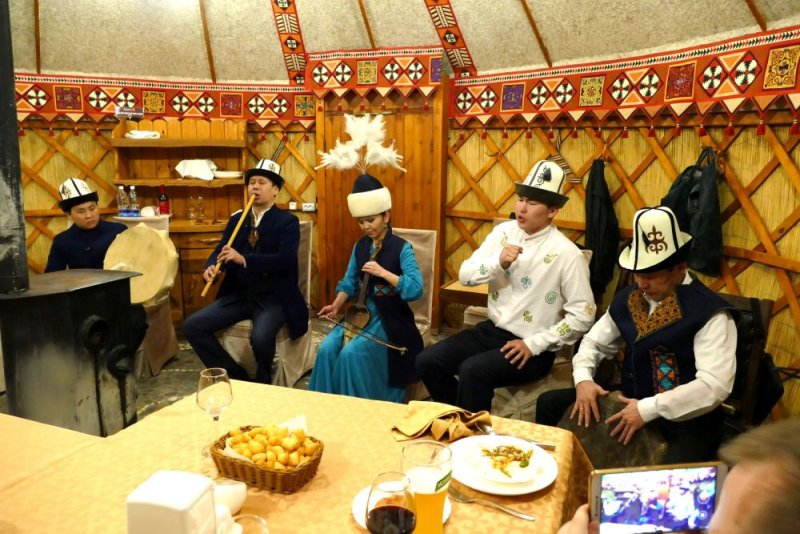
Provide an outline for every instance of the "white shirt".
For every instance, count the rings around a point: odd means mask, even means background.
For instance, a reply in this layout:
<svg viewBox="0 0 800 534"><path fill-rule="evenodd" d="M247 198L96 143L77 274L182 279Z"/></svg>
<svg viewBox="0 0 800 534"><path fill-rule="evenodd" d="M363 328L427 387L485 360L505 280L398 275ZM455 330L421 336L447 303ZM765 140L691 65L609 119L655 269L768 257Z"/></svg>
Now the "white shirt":
<svg viewBox="0 0 800 534"><path fill-rule="evenodd" d="M497 327L507 330L520 337L535 356L546 351L554 351L563 346L572 344L590 328L594 320L595 308L589 280L588 263L578 247L552 225L530 235L523 231L514 220L497 225L471 257L462 263L459 274L459 281L467 287L489 282L488 316ZM500 253L506 243L520 245L524 250L506 271L500 265Z"/></svg>
<svg viewBox="0 0 800 534"><path fill-rule="evenodd" d="M720 310L712 315L705 325L695 334L693 342L696 371L695 379L665 392L639 400L637 406L643 421L648 422L660 417L675 421L687 420L709 412L726 399L732 390L736 368L736 353L737 333L735 323L727 310ZM620 331L608 312L602 316L581 341L580 349L573 359L573 377L575 385L586 380L592 380L600 360L613 358L624 345ZM661 304L643 295L650 307L650 315ZM682 284L689 284L693 279L687 274Z"/></svg>

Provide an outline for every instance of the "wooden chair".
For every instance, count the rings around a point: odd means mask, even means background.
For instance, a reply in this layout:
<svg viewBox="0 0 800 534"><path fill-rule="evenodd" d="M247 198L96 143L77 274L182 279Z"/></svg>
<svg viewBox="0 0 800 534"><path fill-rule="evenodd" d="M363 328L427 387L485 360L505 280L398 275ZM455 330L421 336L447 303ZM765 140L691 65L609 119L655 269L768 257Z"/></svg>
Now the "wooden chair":
<svg viewBox="0 0 800 534"><path fill-rule="evenodd" d="M437 235L437 230L432 230L397 228L392 228L393 233L407 241L412 245L419 268L423 278L423 297L419 300L408 303L414 313L416 325L420 332L425 348L431 344L432 306L435 283L434 279ZM421 400L429 397L429 394L420 380L419 382L407 386L406 401L415 400Z"/></svg>
<svg viewBox="0 0 800 534"><path fill-rule="evenodd" d="M737 348L736 353L737 369L732 393L722 406L726 413L736 419L744 429L761 423L766 414L758 414L757 404L762 370L762 365L765 354L766 339L771 318L771 311L774 301L766 299L757 299L725 294L719 294L733 307L737 330ZM763 406L760 411L768 411L772 406Z"/></svg>
<svg viewBox="0 0 800 534"><path fill-rule="evenodd" d="M313 347L311 323L309 319L308 332L296 340L292 340L286 326L282 327L277 335L275 362L272 379L272 385L292 387L304 374L312 369L316 359L316 352ZM230 327L223 332L221 342L228 352L253 378L257 366L249 340L252 329L252 321L244 320ZM312 221L300 221L300 241L298 251L298 286L305 300L309 302L311 271L312 241Z"/></svg>

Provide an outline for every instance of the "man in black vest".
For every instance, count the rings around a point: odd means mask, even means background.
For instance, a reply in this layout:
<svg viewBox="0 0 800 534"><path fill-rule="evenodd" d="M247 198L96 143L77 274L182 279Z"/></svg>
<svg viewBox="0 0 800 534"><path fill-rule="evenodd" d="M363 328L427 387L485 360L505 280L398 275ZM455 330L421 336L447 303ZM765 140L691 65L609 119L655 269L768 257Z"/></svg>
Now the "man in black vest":
<svg viewBox="0 0 800 534"><path fill-rule="evenodd" d="M570 417L577 417L578 424L588 427L592 419L601 421L597 398L609 393L592 380L600 360L612 358L624 347L621 400L627 406L604 421L610 426L610 435L626 445L645 424L657 425L669 445L663 463L702 461L713 458L720 442L722 415L719 405L731 393L736 367L736 328L724 300L688 275L686 262L691 236L680 230L674 213L666 206L637 210L633 222L633 241L620 255L618 264L634 273L635 283L616 295L607 311L583 338L578 352L573 359L573 377L577 388L545 392L537 401L536 422L556 426L569 405L574 402Z"/></svg>
<svg viewBox="0 0 800 534"><path fill-rule="evenodd" d="M215 332L246 319L252 319L253 326L250 340L257 366L255 382L270 383L277 334L282 325L287 324L292 338L296 339L306 333L308 325L308 309L298 286L298 273L299 221L295 216L278 208L274 202L285 180L279 175L280 168L274 161L262 159L257 166L244 172L248 195L255 198L251 209L247 214L239 211L232 215L216 248L207 260L204 278L207 282L214 274L217 262L222 262L225 276L216 299L213 303L192 315L183 323L183 330L190 344L207 367L224 367L231 378L247 380L248 376L245 370L233 360L217 339ZM230 236L242 216L247 217L231 246L227 246Z"/></svg>

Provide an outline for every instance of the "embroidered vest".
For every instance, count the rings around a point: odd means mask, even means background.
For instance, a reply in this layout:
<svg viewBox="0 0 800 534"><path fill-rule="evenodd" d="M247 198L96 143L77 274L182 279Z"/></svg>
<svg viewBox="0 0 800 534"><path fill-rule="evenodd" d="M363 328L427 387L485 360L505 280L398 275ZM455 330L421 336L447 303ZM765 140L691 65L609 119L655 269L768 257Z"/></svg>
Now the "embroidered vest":
<svg viewBox="0 0 800 534"><path fill-rule="evenodd" d="M374 299L384 329L390 342L409 349L404 353L389 349L388 369L389 373L389 385L393 387L401 387L419 380L415 367L416 356L423 348L422 338L416 326L413 313L409 306L400 296L399 292L385 280L371 275L366 297ZM399 256L406 241L392 234L389 228L383 241L382 248L376 259L381 266L394 274L403 275ZM365 235L357 243L355 249L356 264L359 272L370 256L371 239Z"/></svg>
<svg viewBox="0 0 800 534"><path fill-rule="evenodd" d="M622 372L622 389L624 394L631 398L641 399L665 392L695 379L696 371L693 346L695 334L703 327L715 312L729 307L725 301L705 287L701 282L694 280L691 284L678 286L673 294L669 296L648 317L649 305L635 283L622 291L613 300L609 310L626 344L626 349ZM719 407L709 413L684 422L675 422L664 419L658 419L659 426L668 431L681 431L696 428L719 416Z"/></svg>

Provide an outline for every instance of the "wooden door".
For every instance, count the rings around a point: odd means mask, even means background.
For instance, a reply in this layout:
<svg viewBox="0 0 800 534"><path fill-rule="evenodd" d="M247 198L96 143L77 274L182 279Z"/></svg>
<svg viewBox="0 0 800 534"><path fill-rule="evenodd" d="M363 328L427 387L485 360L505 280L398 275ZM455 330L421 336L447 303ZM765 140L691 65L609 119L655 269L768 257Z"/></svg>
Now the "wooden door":
<svg viewBox="0 0 800 534"><path fill-rule="evenodd" d="M443 201L445 189L445 152L446 118L444 106L446 84L442 83L442 88L428 98L416 93L403 101L403 97L385 98L386 146L394 140L396 149L403 157L404 173L394 168L370 167L367 172L377 178L390 190L392 197L392 225L398 227L437 230L439 235L435 264L434 287L438 289L440 282L439 258L443 245ZM324 168L317 172L319 237L318 256L320 299L325 304L332 302L336 285L344 273L355 242L362 234L347 208L347 198L359 170L340 171ZM338 139L345 143L350 139L345 130L344 113L360 113L361 98L349 102L329 97L317 111L317 149L324 152L333 147ZM367 111L381 112L381 101L379 96L365 105ZM438 290L433 301L434 314L433 323L438 326Z"/></svg>

